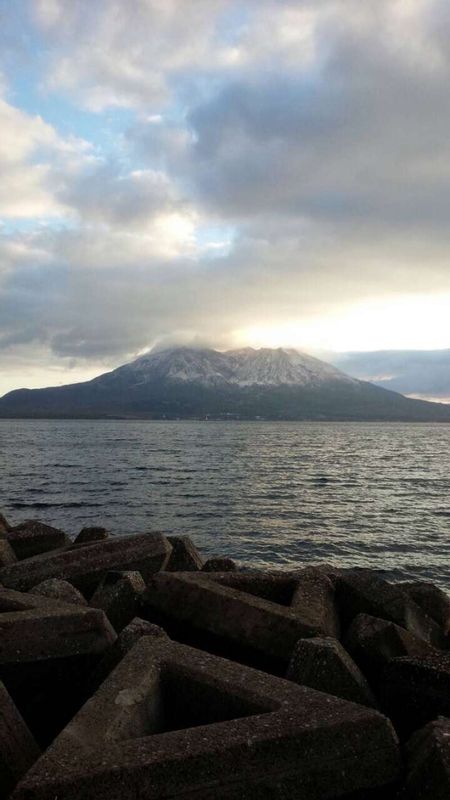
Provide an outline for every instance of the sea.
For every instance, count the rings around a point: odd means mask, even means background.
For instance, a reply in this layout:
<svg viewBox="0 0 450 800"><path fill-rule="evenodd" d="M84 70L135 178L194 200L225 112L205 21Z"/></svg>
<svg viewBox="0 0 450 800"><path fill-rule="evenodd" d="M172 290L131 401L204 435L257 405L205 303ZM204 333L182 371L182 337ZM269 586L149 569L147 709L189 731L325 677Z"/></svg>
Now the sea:
<svg viewBox="0 0 450 800"><path fill-rule="evenodd" d="M244 566L294 569L316 563L374 568L391 580L417 578L432 581L450 591L450 425L441 424L169 421L0 420L0 509L13 524L33 517L76 535L83 526L103 525L116 535L155 531L190 536L204 556L231 556Z"/></svg>

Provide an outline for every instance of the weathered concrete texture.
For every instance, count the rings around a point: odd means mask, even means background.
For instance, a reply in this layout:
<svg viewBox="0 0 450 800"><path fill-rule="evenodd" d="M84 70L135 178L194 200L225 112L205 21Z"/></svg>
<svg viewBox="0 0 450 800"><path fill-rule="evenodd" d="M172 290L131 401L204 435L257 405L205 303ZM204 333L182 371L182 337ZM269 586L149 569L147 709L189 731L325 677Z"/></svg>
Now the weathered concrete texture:
<svg viewBox="0 0 450 800"><path fill-rule="evenodd" d="M276 570L268 571L246 570L244 571L236 571L208 573L208 577L215 582L241 591L284 606L290 606L297 583L299 572Z"/></svg>
<svg viewBox="0 0 450 800"><path fill-rule="evenodd" d="M0 675L37 740L41 746L46 746L67 723L86 699L85 686L87 678L116 637L115 633L105 615L101 610L59 602L36 594L23 594L12 590L0 589Z"/></svg>
<svg viewBox="0 0 450 800"><path fill-rule="evenodd" d="M109 538L109 534L107 530L103 527L95 526L89 527L84 527L77 536L74 541L74 544L83 544L90 543L96 541L103 541Z"/></svg>
<svg viewBox="0 0 450 800"><path fill-rule="evenodd" d="M424 610L426 614L437 622L441 627L446 635L450 632L450 598L448 594L433 584L422 581L415 581L413 582L404 582L399 584L402 590L406 591L409 596Z"/></svg>
<svg viewBox="0 0 450 800"><path fill-rule="evenodd" d="M25 594L0 587L0 666L19 663L40 661L51 658L61 658L89 653L100 653L116 639L116 635L104 614L101 610L66 604L35 594Z"/></svg>
<svg viewBox="0 0 450 800"><path fill-rule="evenodd" d="M202 569L204 561L189 536L167 536L168 539L173 549L168 563L166 567L166 571L198 571Z"/></svg>
<svg viewBox="0 0 450 800"><path fill-rule="evenodd" d="M31 594L36 594L66 603L85 606L89 605L81 593L71 584L67 581L55 578L46 580L29 590Z"/></svg>
<svg viewBox="0 0 450 800"><path fill-rule="evenodd" d="M406 746L407 768L407 778L405 787L399 796L399 800L447 800L450 796L450 719L443 717L432 722L414 734Z"/></svg>
<svg viewBox="0 0 450 800"><path fill-rule="evenodd" d="M10 526L4 515L0 512L0 536L2 536L7 533L10 529Z"/></svg>
<svg viewBox="0 0 450 800"><path fill-rule="evenodd" d="M316 689L347 700L369 706L376 706L376 702L368 683L360 670L339 642L331 637L319 637L299 640L294 650L288 669L286 677L296 683Z"/></svg>
<svg viewBox="0 0 450 800"><path fill-rule="evenodd" d="M303 608L293 609L218 583L213 576L202 573L160 573L150 578L145 595L146 615L152 621L156 621L166 626L166 619L188 624L195 630L199 630L228 642L248 647L261 654L288 663L297 639L324 634L323 619L315 616L315 609Z"/></svg>
<svg viewBox="0 0 450 800"><path fill-rule="evenodd" d="M115 630L119 633L139 612L142 598L146 587L141 574L135 571L121 572L111 571L106 574L89 602L91 607L102 609L105 613Z"/></svg>
<svg viewBox="0 0 450 800"><path fill-rule="evenodd" d="M315 619L319 621L320 628L330 636L339 638L340 632L340 623L335 600L335 592L334 585L328 577L313 567L308 567L299 573L298 581L292 597L290 605L291 609L306 610Z"/></svg>
<svg viewBox="0 0 450 800"><path fill-rule="evenodd" d="M371 786L381 786L395 780L399 771L398 745L389 721L373 710L343 701L158 637L143 637L75 717L18 786L13 796L14 800L92 800L130 800L186 797L195 800L241 800L256 798L318 800L336 797Z"/></svg>
<svg viewBox="0 0 450 800"><path fill-rule="evenodd" d="M440 627L413 601L411 597L397 585L391 584L377 576L371 571L362 570L338 575L336 582L337 599L344 623L349 624L360 612L391 621L411 632L416 636L437 646L441 646L444 641L444 634Z"/></svg>
<svg viewBox="0 0 450 800"><path fill-rule="evenodd" d="M16 562L17 558L7 539L0 538L0 568L7 566Z"/></svg>
<svg viewBox="0 0 450 800"><path fill-rule="evenodd" d="M144 579L165 566L171 553L171 546L165 537L159 534L144 534L122 537L113 537L107 540L83 545L73 545L58 551L37 556L26 561L0 570L0 583L17 590L25 591L49 578L56 578L67 580L83 592L92 593L108 571L118 569L140 571Z"/></svg>
<svg viewBox="0 0 450 800"><path fill-rule="evenodd" d="M160 637L168 638L164 630L160 627L136 616L121 632L112 646L106 650L99 664L91 674L90 679L90 687L89 694L92 695L124 657L143 636Z"/></svg>
<svg viewBox="0 0 450 800"><path fill-rule="evenodd" d="M421 658L402 657L391 660L383 670L380 687L380 702L402 735L408 735L438 716L450 716L450 654L439 652Z"/></svg>
<svg viewBox="0 0 450 800"><path fill-rule="evenodd" d="M70 539L63 531L48 525L44 524L37 520L28 520L20 524L11 528L6 535L6 539L10 544L19 560L27 559L34 556L63 547L70 544Z"/></svg>
<svg viewBox="0 0 450 800"><path fill-rule="evenodd" d="M233 571L237 570L237 566L235 562L230 558L214 557L206 560L201 569L205 572L224 572Z"/></svg>
<svg viewBox="0 0 450 800"><path fill-rule="evenodd" d="M7 798L17 783L38 758L40 754L39 748L3 683L0 683L0 800Z"/></svg>
<svg viewBox="0 0 450 800"><path fill-rule="evenodd" d="M393 658L404 656L415 656L422 657L434 652L434 648L422 639L420 639L394 623L365 614L359 614L353 621L348 630L344 640L344 644L347 650L369 679L377 683L380 671L387 662Z"/></svg>

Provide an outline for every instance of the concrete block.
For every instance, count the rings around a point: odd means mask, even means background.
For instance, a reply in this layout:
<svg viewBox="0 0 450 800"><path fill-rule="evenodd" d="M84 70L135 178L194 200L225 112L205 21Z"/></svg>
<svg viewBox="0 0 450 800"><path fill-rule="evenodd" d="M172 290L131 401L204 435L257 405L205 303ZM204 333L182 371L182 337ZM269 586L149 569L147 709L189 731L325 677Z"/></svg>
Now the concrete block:
<svg viewBox="0 0 450 800"><path fill-rule="evenodd" d="M276 570L267 571L249 570L239 571L215 572L208 573L208 577L215 582L270 601L287 607L291 605L292 598L297 584L299 572Z"/></svg>
<svg viewBox="0 0 450 800"><path fill-rule="evenodd" d="M399 795L399 800L447 800L450 796L450 719L442 717L430 723L414 734L407 744L405 750L407 765L407 776L405 786Z"/></svg>
<svg viewBox="0 0 450 800"><path fill-rule="evenodd" d="M142 638L42 756L17 787L12 800L110 800L163 799L184 797L199 800L242 800L252 798L323 800L370 787L384 786L396 779L400 768L397 741L389 721L374 710L343 701L162 638Z"/></svg>
<svg viewBox="0 0 450 800"><path fill-rule="evenodd" d="M36 555L57 549L70 544L70 539L63 531L43 523L37 520L28 520L20 524L9 529L6 535L7 539L19 560L27 559Z"/></svg>
<svg viewBox="0 0 450 800"><path fill-rule="evenodd" d="M40 754L40 750L37 744L4 685L0 681L0 798L7 798L18 782L38 758Z"/></svg>
<svg viewBox="0 0 450 800"><path fill-rule="evenodd" d="M237 566L235 562L230 558L214 557L206 560L201 569L206 572L224 572L233 571L237 570Z"/></svg>
<svg viewBox="0 0 450 800"><path fill-rule="evenodd" d="M203 632L217 641L248 648L254 653L284 663L284 672L298 638L326 634L322 614L317 615L316 608L293 608L270 601L219 582L215 573L160 573L149 579L145 596L146 617L162 625L174 638L178 638L190 630ZM171 622L179 623L175 634L170 627ZM238 655L232 651L231 655L239 660L246 660ZM207 646L203 641L198 643L194 640L196 644Z"/></svg>
<svg viewBox="0 0 450 800"><path fill-rule="evenodd" d="M142 598L145 590L145 584L140 573L135 571L123 572L110 571L106 574L96 590L90 601L90 606L104 611L116 632L120 632L139 612Z"/></svg>
<svg viewBox="0 0 450 800"><path fill-rule="evenodd" d="M277 570L260 572L256 571L240 571L224 573L210 573L210 577L216 582L239 590L306 613L319 626L323 633L330 636L339 637L340 625L335 599L335 592L333 583L321 570L315 567L309 567L294 571L285 571Z"/></svg>
<svg viewBox="0 0 450 800"><path fill-rule="evenodd" d="M320 627L327 635L338 638L340 634L340 623L335 598L335 589L331 580L319 570L311 567L303 569L299 574L295 589L289 606L293 609L305 610L320 622Z"/></svg>
<svg viewBox="0 0 450 800"><path fill-rule="evenodd" d="M17 558L11 546L6 538L0 538L0 568L11 565L17 561Z"/></svg>
<svg viewBox="0 0 450 800"><path fill-rule="evenodd" d="M96 541L103 541L109 538L109 534L107 530L103 527L95 526L89 527L84 527L77 536L74 541L74 544L84 544Z"/></svg>
<svg viewBox="0 0 450 800"><path fill-rule="evenodd" d="M71 584L67 581L55 578L46 580L29 590L31 594L36 594L66 603L85 606L89 605L81 593Z"/></svg>
<svg viewBox="0 0 450 800"><path fill-rule="evenodd" d="M120 537L116 537L83 545L72 545L56 552L43 554L0 570L0 583L10 588L25 591L47 579L52 578L67 580L84 593L92 593L108 571L119 569L140 571L145 581L154 572L165 567L171 552L171 546L165 537L159 534L142 534Z"/></svg>
<svg viewBox="0 0 450 800"><path fill-rule="evenodd" d="M167 537L172 547L172 552L168 563L166 567L166 571L197 571L202 569L203 565L203 560L189 536L169 536Z"/></svg>
<svg viewBox="0 0 450 800"><path fill-rule="evenodd" d="M37 594L23 594L15 591L0 588L0 676L40 745L45 747L74 714L85 700L85 681L105 652L115 640L116 635L105 615L101 610L56 601Z"/></svg>
<svg viewBox="0 0 450 800"><path fill-rule="evenodd" d="M0 514L0 537L2 537L9 531L11 526L9 524L5 517L1 512Z"/></svg>
<svg viewBox="0 0 450 800"><path fill-rule="evenodd" d="M376 702L368 683L361 671L342 646L336 639L329 637L320 637L299 640L294 650L289 666L286 677L296 683L354 702L369 706L376 707Z"/></svg>
<svg viewBox="0 0 450 800"><path fill-rule="evenodd" d="M66 604L37 594L26 594L0 587L0 667L9 664L40 661L52 658L61 658L89 653L100 653L116 639L116 635L102 610Z"/></svg>
<svg viewBox="0 0 450 800"><path fill-rule="evenodd" d="M344 624L349 624L356 615L363 613L391 621L404 628L416 636L436 646L442 646L444 642L443 632L437 623L432 619L413 601L411 597L397 585L391 584L379 577L371 571L361 570L339 575L336 580L336 589L338 602Z"/></svg>
<svg viewBox="0 0 450 800"><path fill-rule="evenodd" d="M420 606L426 614L437 622L443 630L445 635L448 635L450 631L450 599L449 595L438 587L430 583L423 581L415 581L413 582L403 582L399 584L402 590L406 592L413 600L416 604Z"/></svg>
<svg viewBox="0 0 450 800"><path fill-rule="evenodd" d="M450 717L450 653L435 652L434 654L419 658L402 657L393 659L386 665L382 673L380 683L380 700L382 707L392 720L398 731L403 736L408 735L440 715Z"/></svg>
<svg viewBox="0 0 450 800"><path fill-rule="evenodd" d="M394 623L364 614L359 614L353 621L348 630L344 639L344 646L374 686L378 684L378 680L381 669L393 658L405 656L425 656L436 650L431 645Z"/></svg>
<svg viewBox="0 0 450 800"><path fill-rule="evenodd" d="M143 636L160 637L168 638L164 630L160 627L136 616L121 632L113 644L105 653L95 669L91 674L89 684L90 685L89 694L92 695L124 657Z"/></svg>

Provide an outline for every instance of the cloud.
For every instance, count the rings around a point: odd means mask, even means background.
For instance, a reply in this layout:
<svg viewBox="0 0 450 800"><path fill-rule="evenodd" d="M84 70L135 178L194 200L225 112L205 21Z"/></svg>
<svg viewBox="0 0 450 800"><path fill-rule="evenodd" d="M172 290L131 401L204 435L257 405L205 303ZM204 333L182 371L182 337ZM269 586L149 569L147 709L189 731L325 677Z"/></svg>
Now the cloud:
<svg viewBox="0 0 450 800"><path fill-rule="evenodd" d="M55 129L38 115L30 115L8 102L4 94L0 99L0 129L1 133L0 168L2 176L0 187L0 215L5 218L22 218L52 216L63 216L67 211L55 195L55 177L63 162L66 174L77 167L89 149L88 143L76 137L64 138L58 135Z"/></svg>
<svg viewBox="0 0 450 800"><path fill-rule="evenodd" d="M22 40L16 63L38 64L35 89L50 107L63 97L73 121L74 137L63 135L57 124L22 109L5 90L0 101L2 139L0 209L6 221L0 239L0 351L10 364L15 351L22 362L25 351L80 363L114 365L158 340L196 339L222 345L251 329L276 338L287 332L326 329L339 340L340 321L353 305L362 310L360 335L368 342L382 325L375 314L364 317L364 303L374 300L376 306L416 292L419 300L450 292L448 209L450 201L450 161L448 88L450 77L450 9L442 0L323 0L242 2L194 0L102 0L88 5L80 0L37 0L29 5L28 23L39 38L38 62ZM415 335L417 326L411 316L404 328L406 337ZM10 223L19 219L28 223L12 231Z"/></svg>
<svg viewBox="0 0 450 800"><path fill-rule="evenodd" d="M71 93L86 107L96 111L109 107L124 106L147 108L168 102L171 92L171 76L180 70L208 63L214 58L215 27L218 15L228 4L223 0L185 0L181 3L174 0L131 0L125 4L120 0L98 0L94 3L87 4L81 0L37 0L34 11L36 20L51 50L51 60L46 82L47 87Z"/></svg>

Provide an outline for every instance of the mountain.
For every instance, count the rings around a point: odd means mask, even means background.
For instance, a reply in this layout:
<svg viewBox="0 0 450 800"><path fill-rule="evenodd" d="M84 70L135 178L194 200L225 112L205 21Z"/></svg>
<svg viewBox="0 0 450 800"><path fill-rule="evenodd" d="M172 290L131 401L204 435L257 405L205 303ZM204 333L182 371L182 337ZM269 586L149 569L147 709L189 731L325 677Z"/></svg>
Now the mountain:
<svg viewBox="0 0 450 800"><path fill-rule="evenodd" d="M450 403L450 349L424 351L410 350L392 350L384 351L343 353L333 357L333 363L340 368L357 378L370 381L378 385L413 397L432 400L437 400Z"/></svg>
<svg viewBox="0 0 450 800"><path fill-rule="evenodd" d="M130 363L87 382L52 388L12 391L0 399L0 417L119 417L142 418L216 418L268 419L450 421L450 407L411 399L349 376L330 364L291 349L244 349L221 352L215 350L181 347L147 353Z"/></svg>

